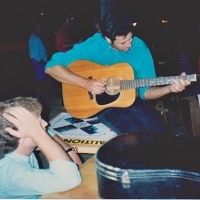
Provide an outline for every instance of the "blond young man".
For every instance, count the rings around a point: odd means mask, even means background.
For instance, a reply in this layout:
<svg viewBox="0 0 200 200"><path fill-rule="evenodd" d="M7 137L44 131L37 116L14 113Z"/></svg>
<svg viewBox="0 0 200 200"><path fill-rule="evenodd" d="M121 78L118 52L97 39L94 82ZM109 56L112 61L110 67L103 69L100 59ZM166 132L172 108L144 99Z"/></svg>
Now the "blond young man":
<svg viewBox="0 0 200 200"><path fill-rule="evenodd" d="M37 198L44 194L59 192L71 189L77 186L81 183L81 177L77 166L71 159L58 142L55 141L50 135L46 133L45 128L48 124L40 116L42 108L38 101L36 99L30 98L19 97L9 100L0 103L0 175L1 179L0 186L0 198ZM49 169L39 169L38 164L33 152L38 146L40 150L44 155L49 163Z"/></svg>

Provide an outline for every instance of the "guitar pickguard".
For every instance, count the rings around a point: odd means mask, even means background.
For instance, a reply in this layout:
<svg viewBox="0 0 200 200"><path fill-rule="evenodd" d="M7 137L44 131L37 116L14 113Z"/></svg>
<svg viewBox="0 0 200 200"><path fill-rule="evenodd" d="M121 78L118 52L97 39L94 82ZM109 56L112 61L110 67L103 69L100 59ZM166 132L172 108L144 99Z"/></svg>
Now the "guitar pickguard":
<svg viewBox="0 0 200 200"><path fill-rule="evenodd" d="M96 101L98 105L106 105L115 101L119 98L120 94L120 91L118 94L114 95L110 95L105 92L104 93L96 95Z"/></svg>

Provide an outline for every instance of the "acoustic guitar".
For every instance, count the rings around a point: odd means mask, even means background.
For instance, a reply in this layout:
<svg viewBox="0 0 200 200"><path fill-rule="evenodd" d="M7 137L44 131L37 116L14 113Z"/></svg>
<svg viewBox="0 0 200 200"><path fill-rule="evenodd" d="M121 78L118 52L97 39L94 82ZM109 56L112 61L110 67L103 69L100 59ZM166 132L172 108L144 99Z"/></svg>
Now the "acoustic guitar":
<svg viewBox="0 0 200 200"><path fill-rule="evenodd" d="M136 94L136 88L151 86L167 85L172 83L172 78L177 79L181 78L185 80L186 79L190 81L196 81L196 74L189 75L183 76L178 76L162 77L143 79L134 79L134 73L132 67L127 63L118 63L113 65L107 66L100 65L96 63L90 61L84 60L79 60L72 63L67 68L74 73L86 78L91 79L95 79L105 81L107 84L106 90L104 93L97 95L91 93L81 87L63 83L62 88L63 100L65 108L73 117L80 118L88 118L109 107L127 107L133 104L135 100Z"/></svg>

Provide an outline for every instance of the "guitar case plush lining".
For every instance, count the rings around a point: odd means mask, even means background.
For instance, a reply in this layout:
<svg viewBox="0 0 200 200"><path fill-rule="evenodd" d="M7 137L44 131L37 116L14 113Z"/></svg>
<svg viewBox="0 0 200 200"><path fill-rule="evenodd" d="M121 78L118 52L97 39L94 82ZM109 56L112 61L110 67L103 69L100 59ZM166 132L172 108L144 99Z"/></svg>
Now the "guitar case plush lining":
<svg viewBox="0 0 200 200"><path fill-rule="evenodd" d="M130 133L118 136L110 140L100 147L95 156L95 160L97 175L99 196L106 199L121 198L142 199L163 198L167 199L171 198L175 199L180 198L189 198L191 199L200 198L200 139L196 138L190 139L178 137L174 135L166 135L158 133Z"/></svg>

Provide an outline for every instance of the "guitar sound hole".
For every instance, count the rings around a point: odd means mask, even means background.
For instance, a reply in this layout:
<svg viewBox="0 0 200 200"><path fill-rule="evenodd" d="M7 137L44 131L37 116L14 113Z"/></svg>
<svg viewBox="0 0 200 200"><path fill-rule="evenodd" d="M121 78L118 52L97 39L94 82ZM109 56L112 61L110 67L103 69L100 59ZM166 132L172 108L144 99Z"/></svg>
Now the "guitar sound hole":
<svg viewBox="0 0 200 200"><path fill-rule="evenodd" d="M121 93L119 93L115 95L108 95L105 91L104 93L96 95L96 100L97 104L101 105L105 105L113 102L118 99L118 98L120 94Z"/></svg>

